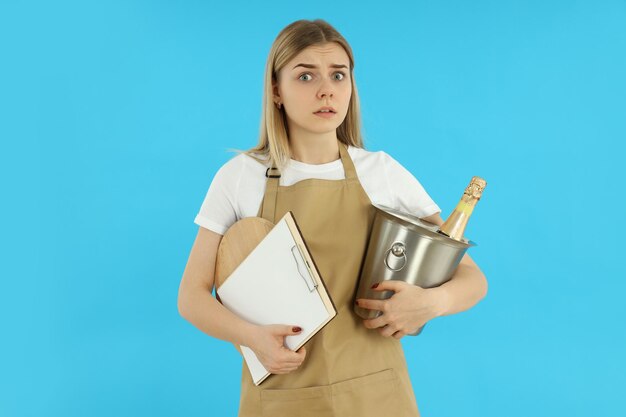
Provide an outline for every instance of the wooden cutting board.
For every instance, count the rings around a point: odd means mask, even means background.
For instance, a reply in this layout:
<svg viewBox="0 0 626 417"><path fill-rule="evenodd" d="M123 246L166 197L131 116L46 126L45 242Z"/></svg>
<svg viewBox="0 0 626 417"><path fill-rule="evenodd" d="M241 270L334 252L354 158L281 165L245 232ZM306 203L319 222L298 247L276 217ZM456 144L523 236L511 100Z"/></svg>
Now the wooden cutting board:
<svg viewBox="0 0 626 417"><path fill-rule="evenodd" d="M250 254L275 225L268 220L258 217L248 217L240 220L233 224L226 232L222 238L217 253L215 275L215 283L216 289L220 287L245 258Z"/></svg>
<svg viewBox="0 0 626 417"><path fill-rule="evenodd" d="M219 288L246 257L250 254L269 232L273 228L274 224L267 220L259 217L248 217L240 220L233 224L226 232L223 236L218 247L215 271L215 289ZM241 348L235 344L235 348L241 353ZM219 297L216 291L216 297L219 301Z"/></svg>

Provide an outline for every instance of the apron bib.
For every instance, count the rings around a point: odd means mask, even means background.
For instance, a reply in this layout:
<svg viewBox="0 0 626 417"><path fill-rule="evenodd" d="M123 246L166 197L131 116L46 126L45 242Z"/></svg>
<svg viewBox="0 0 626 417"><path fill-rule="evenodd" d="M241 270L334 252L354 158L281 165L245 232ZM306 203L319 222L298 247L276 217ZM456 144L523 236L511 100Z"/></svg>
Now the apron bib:
<svg viewBox="0 0 626 417"><path fill-rule="evenodd" d="M342 180L305 179L290 186L279 186L279 178L268 177L265 193L258 215L274 223L291 210L337 310L337 315L305 345L307 354L302 364L296 371L282 375L272 375L259 386L255 386L243 360L239 417L331 417L355 416L364 417L392 416L397 417L415 417L419 414L400 341L392 337L383 337L375 330L366 329L353 309L358 279L375 213L374 208L358 179L354 165L344 144L339 141L339 150L346 177ZM297 325L299 323L276 323Z"/></svg>

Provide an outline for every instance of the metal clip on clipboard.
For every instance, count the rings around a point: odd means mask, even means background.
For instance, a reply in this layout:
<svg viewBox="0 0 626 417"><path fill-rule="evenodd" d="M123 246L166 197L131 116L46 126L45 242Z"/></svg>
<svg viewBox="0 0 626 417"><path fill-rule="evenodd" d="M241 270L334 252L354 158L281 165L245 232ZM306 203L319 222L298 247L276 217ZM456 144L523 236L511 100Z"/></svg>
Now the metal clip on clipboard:
<svg viewBox="0 0 626 417"><path fill-rule="evenodd" d="M313 277L308 263L305 258L299 245L294 245L291 249L292 254L296 263L298 271L300 275L304 280L307 285L309 292L315 291L318 285L315 281ZM304 273L302 272L303 268L306 272ZM296 255L296 251L298 252L299 256ZM301 265L304 263L304 266Z"/></svg>

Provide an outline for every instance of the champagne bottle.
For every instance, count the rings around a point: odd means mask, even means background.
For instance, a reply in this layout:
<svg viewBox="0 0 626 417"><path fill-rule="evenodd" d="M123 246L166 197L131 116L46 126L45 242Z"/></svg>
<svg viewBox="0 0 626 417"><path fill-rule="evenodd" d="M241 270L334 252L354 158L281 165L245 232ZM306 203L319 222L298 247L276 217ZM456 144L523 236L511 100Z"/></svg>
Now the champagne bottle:
<svg viewBox="0 0 626 417"><path fill-rule="evenodd" d="M455 240L463 241L463 234L469 219L477 202L481 197L483 191L486 185L486 181L480 177L474 176L471 180L462 197L455 209L446 220L443 225L439 228L438 232Z"/></svg>

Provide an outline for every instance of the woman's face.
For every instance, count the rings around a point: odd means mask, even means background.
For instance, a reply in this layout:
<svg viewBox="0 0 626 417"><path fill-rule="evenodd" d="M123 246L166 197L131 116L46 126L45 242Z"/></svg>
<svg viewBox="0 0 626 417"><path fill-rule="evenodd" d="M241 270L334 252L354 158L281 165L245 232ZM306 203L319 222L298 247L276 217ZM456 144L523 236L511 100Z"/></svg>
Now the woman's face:
<svg viewBox="0 0 626 417"><path fill-rule="evenodd" d="M274 99L275 103L281 102L286 113L290 135L298 132L307 133L326 133L336 130L346 117L352 92L350 76L349 57L343 48L337 43L331 42L308 47L302 51L283 68L278 73L278 84L274 86ZM335 113L317 113L321 107L332 107Z"/></svg>

